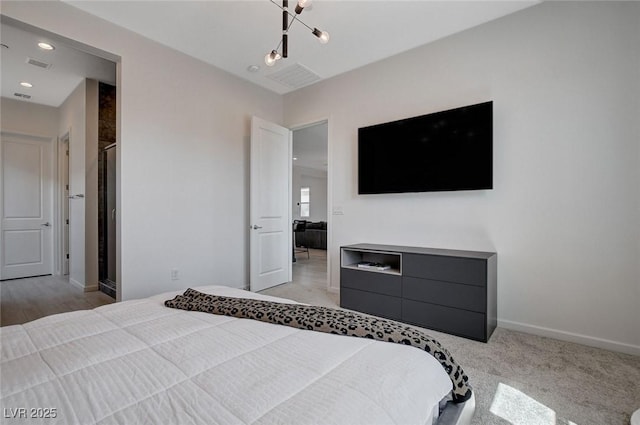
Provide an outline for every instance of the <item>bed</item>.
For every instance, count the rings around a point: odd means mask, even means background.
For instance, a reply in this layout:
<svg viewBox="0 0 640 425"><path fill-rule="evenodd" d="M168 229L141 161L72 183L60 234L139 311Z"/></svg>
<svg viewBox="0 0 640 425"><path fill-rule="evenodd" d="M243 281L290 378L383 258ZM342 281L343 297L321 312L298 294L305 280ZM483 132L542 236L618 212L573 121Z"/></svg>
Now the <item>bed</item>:
<svg viewBox="0 0 640 425"><path fill-rule="evenodd" d="M420 350L398 344L311 331L222 315L168 308L164 302L181 293L175 292L86 310L54 315L25 324L0 328L0 400L4 423L79 424L348 424L437 424L469 423L475 406L473 393L465 403L451 403L452 381L438 360ZM205 294L287 303L295 302L221 286L194 288Z"/></svg>

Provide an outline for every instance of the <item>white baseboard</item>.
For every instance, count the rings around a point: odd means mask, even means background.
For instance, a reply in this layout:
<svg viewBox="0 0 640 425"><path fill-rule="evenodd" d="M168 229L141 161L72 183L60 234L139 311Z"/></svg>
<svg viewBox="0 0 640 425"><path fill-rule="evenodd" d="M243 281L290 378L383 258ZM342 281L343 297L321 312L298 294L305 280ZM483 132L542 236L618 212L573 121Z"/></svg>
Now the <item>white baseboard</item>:
<svg viewBox="0 0 640 425"><path fill-rule="evenodd" d="M69 278L69 282L74 286L83 291L86 292L98 291L99 289L99 284L89 285L85 285L72 278Z"/></svg>
<svg viewBox="0 0 640 425"><path fill-rule="evenodd" d="M83 283L81 283L76 280L72 278L69 278L69 280L70 284L84 291L85 287Z"/></svg>
<svg viewBox="0 0 640 425"><path fill-rule="evenodd" d="M640 355L640 346L613 341L580 334L573 333L511 321L498 319L498 327L500 327L508 329L556 339L608 350L634 355Z"/></svg>

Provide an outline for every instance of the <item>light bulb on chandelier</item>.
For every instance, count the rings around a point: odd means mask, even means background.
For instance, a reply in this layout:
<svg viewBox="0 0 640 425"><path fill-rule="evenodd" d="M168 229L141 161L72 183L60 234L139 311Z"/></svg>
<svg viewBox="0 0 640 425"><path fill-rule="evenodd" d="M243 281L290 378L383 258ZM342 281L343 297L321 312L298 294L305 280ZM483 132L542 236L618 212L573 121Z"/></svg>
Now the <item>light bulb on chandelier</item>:
<svg viewBox="0 0 640 425"><path fill-rule="evenodd" d="M295 10L296 14L298 14L302 13L303 9L307 7L311 6L312 0L298 0Z"/></svg>
<svg viewBox="0 0 640 425"><path fill-rule="evenodd" d="M314 28L312 32L319 40L320 44L325 44L329 42L330 36L328 32L319 30L320 29Z"/></svg>
<svg viewBox="0 0 640 425"><path fill-rule="evenodd" d="M265 56L265 62L267 66L273 66L276 62L277 60L281 59L281 55L275 50L273 50Z"/></svg>

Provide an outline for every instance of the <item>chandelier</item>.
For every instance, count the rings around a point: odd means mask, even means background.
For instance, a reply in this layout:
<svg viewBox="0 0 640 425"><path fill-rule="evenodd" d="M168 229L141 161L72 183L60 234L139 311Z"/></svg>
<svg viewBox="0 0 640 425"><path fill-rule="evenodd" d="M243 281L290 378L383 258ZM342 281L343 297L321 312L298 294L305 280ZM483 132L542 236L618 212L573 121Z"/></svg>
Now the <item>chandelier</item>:
<svg viewBox="0 0 640 425"><path fill-rule="evenodd" d="M277 47L265 56L265 62L267 66L273 66L277 60L288 57L288 32L292 24L296 21L301 23L311 31L313 35L317 37L320 43L325 44L329 41L329 33L322 31L317 28L312 28L301 20L299 16L305 8L311 6L311 0L298 0L294 10L295 14L289 12L288 0L282 0L282 7L273 0L269 0L275 5L282 9L282 37ZM281 53L277 51L282 47Z"/></svg>

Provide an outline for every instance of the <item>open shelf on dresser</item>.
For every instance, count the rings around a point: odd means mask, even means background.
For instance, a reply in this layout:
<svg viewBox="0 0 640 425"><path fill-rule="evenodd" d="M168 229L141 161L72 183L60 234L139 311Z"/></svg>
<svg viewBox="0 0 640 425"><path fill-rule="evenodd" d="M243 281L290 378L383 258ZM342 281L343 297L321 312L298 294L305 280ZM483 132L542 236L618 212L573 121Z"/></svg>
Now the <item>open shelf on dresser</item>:
<svg viewBox="0 0 640 425"><path fill-rule="evenodd" d="M351 269L362 271L400 275L402 274L402 254L395 252L386 252L373 250L359 249L352 249L345 247L341 249L341 267ZM377 263L381 266L376 266ZM367 265L364 263L370 263Z"/></svg>

